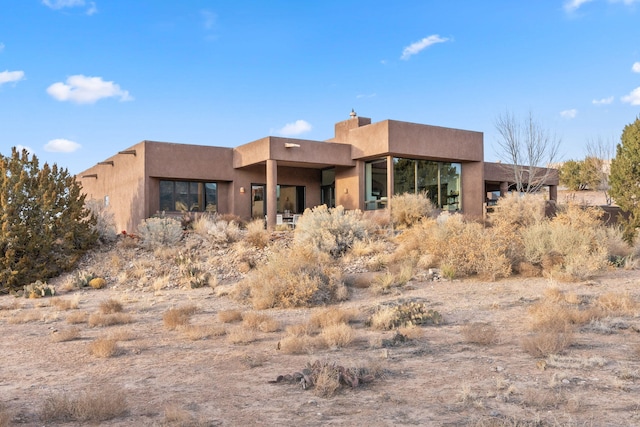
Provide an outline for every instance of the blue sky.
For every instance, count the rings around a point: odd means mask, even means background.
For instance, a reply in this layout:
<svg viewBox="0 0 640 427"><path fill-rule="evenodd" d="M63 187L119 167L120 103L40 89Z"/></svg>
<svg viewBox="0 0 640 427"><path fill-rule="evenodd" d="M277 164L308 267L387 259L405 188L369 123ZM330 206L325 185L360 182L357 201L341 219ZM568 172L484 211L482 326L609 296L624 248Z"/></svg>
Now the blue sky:
<svg viewBox="0 0 640 427"><path fill-rule="evenodd" d="M585 142L598 138L617 142L623 127L640 115L640 0L518 0L318 1L252 0L217 1L193 0L0 0L0 153L7 156L12 146L28 146L42 162L56 163L75 174L144 139L204 145L236 146L271 134L321 140L333 137L333 123L347 119L351 110L374 121L393 119L484 132L486 161L497 161L495 119L507 110L520 118L531 112L538 121L561 138L563 159L583 159Z"/></svg>

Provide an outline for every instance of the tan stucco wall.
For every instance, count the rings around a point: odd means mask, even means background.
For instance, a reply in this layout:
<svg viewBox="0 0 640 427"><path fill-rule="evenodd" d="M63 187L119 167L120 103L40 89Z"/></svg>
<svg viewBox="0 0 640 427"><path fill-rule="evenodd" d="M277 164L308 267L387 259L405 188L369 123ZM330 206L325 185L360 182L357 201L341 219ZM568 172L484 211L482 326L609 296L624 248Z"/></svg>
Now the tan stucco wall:
<svg viewBox="0 0 640 427"><path fill-rule="evenodd" d="M113 213L117 231L134 232L139 222L146 217L144 180L145 174L145 143L140 143L124 151L135 151L135 154L117 154L107 159L104 163L113 161L113 165L107 164L98 164L80 174L76 177L88 199L95 199L103 201L107 195L109 199L109 211ZM91 177L83 178L84 176L96 174L96 178Z"/></svg>
<svg viewBox="0 0 640 427"><path fill-rule="evenodd" d="M472 218L481 219L484 214L484 208L485 194L483 174L484 174L483 162L470 162L468 163L462 163L461 178L461 209L464 214Z"/></svg>
<svg viewBox="0 0 640 427"><path fill-rule="evenodd" d="M354 164L351 158L351 149L347 146L316 141L276 137L268 137L234 148L233 167L240 168L264 162L268 159L275 160L281 164L298 165L305 167L323 168L335 165L350 166ZM294 145L289 147L286 145Z"/></svg>

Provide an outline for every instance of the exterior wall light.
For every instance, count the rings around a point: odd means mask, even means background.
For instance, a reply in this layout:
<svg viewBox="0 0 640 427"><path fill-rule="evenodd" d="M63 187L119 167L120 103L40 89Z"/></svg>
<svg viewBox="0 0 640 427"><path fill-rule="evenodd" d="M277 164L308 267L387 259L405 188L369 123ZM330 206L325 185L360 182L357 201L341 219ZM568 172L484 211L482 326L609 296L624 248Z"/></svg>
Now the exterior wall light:
<svg viewBox="0 0 640 427"><path fill-rule="evenodd" d="M244 194L245 193L245 189L244 187L240 187L239 190L241 194Z"/></svg>
<svg viewBox="0 0 640 427"><path fill-rule="evenodd" d="M285 143L285 148L299 148L300 146L299 144L293 143Z"/></svg>

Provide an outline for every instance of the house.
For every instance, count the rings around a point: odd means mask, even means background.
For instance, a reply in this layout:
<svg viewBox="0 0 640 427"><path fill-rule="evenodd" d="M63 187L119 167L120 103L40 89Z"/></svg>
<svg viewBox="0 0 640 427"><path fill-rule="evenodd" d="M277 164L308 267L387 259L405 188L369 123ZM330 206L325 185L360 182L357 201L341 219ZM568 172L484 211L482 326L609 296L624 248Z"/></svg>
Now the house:
<svg viewBox="0 0 640 427"><path fill-rule="evenodd" d="M357 116L353 111L350 118L335 125L334 137L325 141L318 141L270 136L233 148L144 141L121 151L76 176L88 198L102 200L112 209L118 230L135 231L140 221L161 212L176 213L185 211L229 213L245 218L267 218L267 224L271 227L284 216L290 217L312 207L323 204L367 211L385 209L393 195L408 192L426 192L438 209L462 212L471 217L482 218L488 192L499 191L504 194L513 183L506 165L484 162L483 133L391 120L372 123L371 119ZM544 183L549 189L549 198L555 200L559 176L556 170L549 170Z"/></svg>

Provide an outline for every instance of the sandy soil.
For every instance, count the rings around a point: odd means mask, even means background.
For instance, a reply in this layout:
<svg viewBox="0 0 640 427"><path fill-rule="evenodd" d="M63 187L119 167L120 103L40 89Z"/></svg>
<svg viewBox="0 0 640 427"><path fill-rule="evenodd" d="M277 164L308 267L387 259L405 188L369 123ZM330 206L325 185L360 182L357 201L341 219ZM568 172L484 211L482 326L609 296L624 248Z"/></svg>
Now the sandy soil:
<svg viewBox="0 0 640 427"><path fill-rule="evenodd" d="M191 317L191 325L219 325L227 329L240 328L240 323L221 324L216 313L228 309L251 310L209 288L154 290L148 287L120 286L97 290L86 288L58 295L61 300L78 300L78 308L63 310L50 298L30 299L0 296L0 326L2 333L0 380L0 401L9 425L78 425L78 421L46 423L40 417L45 402L55 396L81 396L105 389L126 397L127 409L123 415L97 424L110 426L183 425L239 426L250 425L360 425L379 426L412 425L534 425L617 426L640 425L640 319L636 314L606 319L579 327L574 344L560 357L535 358L523 350L522 339L529 335L529 309L552 286L586 299L607 293L628 294L640 301L640 271L617 269L582 283L564 283L542 278L512 278L489 283L476 280L442 281L414 280L393 295L375 295L368 289L350 288L350 299L339 306L356 309L360 314L352 324L357 338L345 348L317 350L301 355L284 354L278 347L286 326L304 323L316 309L263 310L281 323L278 332L259 333L250 344L232 344L226 335L191 340L182 329L167 330L162 315L171 308L195 305L199 310ZM443 315L444 325L421 327L421 337L397 345L383 346L382 339L391 339L395 332L374 330L366 326L367 314L381 303L402 298L418 298ZM348 367L374 367L380 375L374 381L356 388L343 387L327 399L290 382L271 383L280 375L295 373L317 359ZM91 328L86 322L71 326L67 319L78 312L97 313L101 303L110 299L120 301L133 323ZM468 343L461 329L470 322L489 322L498 330L498 341L487 346ZM120 352L114 357L100 358L90 354L89 347L97 338L118 336ZM56 336L74 327L79 328L79 338L57 343Z"/></svg>

